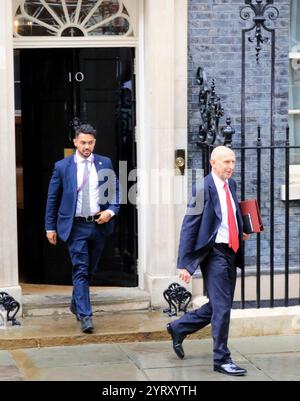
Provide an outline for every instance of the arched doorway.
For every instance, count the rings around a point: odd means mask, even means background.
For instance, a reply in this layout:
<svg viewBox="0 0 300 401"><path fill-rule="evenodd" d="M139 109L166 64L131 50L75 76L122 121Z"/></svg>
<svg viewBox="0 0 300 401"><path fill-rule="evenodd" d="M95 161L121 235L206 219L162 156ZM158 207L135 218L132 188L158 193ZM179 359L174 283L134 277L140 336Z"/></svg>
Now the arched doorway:
<svg viewBox="0 0 300 401"><path fill-rule="evenodd" d="M134 21L130 15L135 1L103 0L88 1L70 0L25 0L16 2L15 15L15 67L18 111L16 115L17 149L19 261L21 281L34 283L67 284L71 282L71 266L65 247L60 243L54 250L45 239L43 224L47 187L54 162L71 153L72 133L70 122L75 117L90 121L98 129L98 142L96 152L111 157L118 172L118 161L127 161L128 171L136 166L136 157L134 131L135 125L135 105L134 46L127 43L135 40ZM122 205L114 236L110 240L99 266L99 271L92 282L96 285L137 286L137 230L136 211L134 205ZM107 39L114 43L113 47L107 46Z"/></svg>

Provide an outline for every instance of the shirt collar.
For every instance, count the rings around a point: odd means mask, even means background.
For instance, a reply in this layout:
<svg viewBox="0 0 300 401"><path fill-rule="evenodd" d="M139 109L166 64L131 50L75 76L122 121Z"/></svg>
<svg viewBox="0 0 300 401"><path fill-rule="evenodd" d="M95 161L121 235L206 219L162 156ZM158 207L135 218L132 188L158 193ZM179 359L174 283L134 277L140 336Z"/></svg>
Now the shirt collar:
<svg viewBox="0 0 300 401"><path fill-rule="evenodd" d="M94 158L93 153L91 153L91 154L88 158L84 158L80 155L78 151L76 151L75 156L76 162L78 162L78 163L86 161L86 160L90 162L93 162Z"/></svg>
<svg viewBox="0 0 300 401"><path fill-rule="evenodd" d="M213 171L212 173L211 173L215 184L218 190L219 189L224 189L224 184L225 182L218 177ZM228 185L228 180L226 180L226 181Z"/></svg>

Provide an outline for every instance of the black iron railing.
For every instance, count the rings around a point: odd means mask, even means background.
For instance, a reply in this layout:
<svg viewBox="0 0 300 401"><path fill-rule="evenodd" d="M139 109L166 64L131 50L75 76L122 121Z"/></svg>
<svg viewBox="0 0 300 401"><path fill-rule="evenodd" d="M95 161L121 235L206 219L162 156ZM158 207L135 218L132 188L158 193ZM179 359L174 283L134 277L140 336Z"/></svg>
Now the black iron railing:
<svg viewBox="0 0 300 401"><path fill-rule="evenodd" d="M11 322L13 326L18 325L20 325L20 323L16 318L16 316L20 308L20 304L11 296L8 293L4 292L0 292L0 310L2 310L5 314L6 312L6 320L7 322Z"/></svg>
<svg viewBox="0 0 300 401"><path fill-rule="evenodd" d="M238 140L232 141L235 131L231 126L231 121L227 118L227 125L222 127L221 122L224 112L220 99L216 94L215 79L209 84L203 69L199 68L196 75L197 82L200 87L199 96L199 105L201 120L199 124L199 139L197 143L202 152L203 174L207 175L210 171L210 154L213 148L218 145L230 146L236 153L238 163L235 175L238 181L241 200L251 197L256 198L261 209L266 229L262 234L256 234L256 240L250 240L251 246L256 248L254 257L246 246L246 267L241 273L241 308L246 307L246 286L247 263L255 266L256 286L256 307L267 306L273 307L279 304L286 306L293 304L300 304L300 287L297 294L291 295L290 286L291 274L299 274L300 246L300 223L295 222L295 217L300 216L300 203L290 199L290 155L292 150L300 149L300 146L291 146L288 126L283 140L275 140L275 77L276 43L275 27L274 22L279 18L279 10L274 5L274 0L245 0L245 5L240 10L240 18L251 25L241 30L241 99L240 132ZM268 104L264 109L266 116L263 131L258 126L256 139L252 127L246 126L247 118L246 107L249 101L247 86L252 79L256 80L256 74L247 70L250 64L251 69L265 75L270 88ZM279 296L275 290L275 277L280 272L284 276L284 294ZM267 275L269 279L269 294L262 296L262 275ZM246 57L248 52L252 55L251 50L255 50L254 67ZM281 185L285 185L284 198L280 195ZM266 64L261 67L260 61L263 57ZM259 119L263 112L263 108L259 108L260 114L256 117Z"/></svg>
<svg viewBox="0 0 300 401"><path fill-rule="evenodd" d="M180 311L186 313L192 298L192 294L186 290L186 288L175 282L175 283L170 284L168 288L164 291L163 295L169 306L169 307L162 311L169 316L177 316Z"/></svg>
<svg viewBox="0 0 300 401"><path fill-rule="evenodd" d="M290 229L292 224L298 223L290 220L292 208L295 216L300 214L300 204L290 200L290 151L293 149L300 149L300 146L291 146L289 138L289 127L286 128L285 140L280 142L279 144L274 141L269 145L264 144L261 137L261 128L258 126L256 144L252 146L230 146L234 150L240 163L234 176L238 178L239 184L242 184L241 180L244 180L243 185L246 188L247 177L243 176L241 172L246 171L248 163L248 153L251 152L251 166L256 172L256 176L251 178L251 193L244 191L244 193L240 193L240 199L244 200L246 195L257 199L268 233L256 234L256 253L255 258L256 292L256 299L251 301L252 307L254 300L257 308L260 308L262 305L271 307L278 306L287 306L300 304L300 289L297 295L290 296L290 286L291 274L299 274L300 281L300 270L291 269L295 264L295 260L291 265L290 260L291 253L290 248ZM285 200L278 199L280 189L275 182L275 154L276 156L276 162L280 161L280 165L284 166L284 170L278 170L281 178L280 185L285 185ZM246 254L246 268L241 271L241 307L245 308L250 300L246 300L247 251ZM283 298L279 297L275 292L275 276L283 270L284 290ZM200 142L199 144L204 154L204 159L208 161L211 153L216 144L212 143ZM269 296L262 301L262 275L269 277ZM278 217L278 213L283 214L283 223L279 233L275 233L274 219ZM284 243L280 256L275 250L275 244L282 241L276 237L276 234L282 237L281 233L284 233ZM269 266L262 271L261 257L265 252L269 252ZM263 251L261 244L263 234L266 241L269 245L269 249ZM267 157L267 151L270 155L270 163L262 165L262 157ZM300 258L300 244L298 244L298 254L292 256L297 258L296 265L299 266ZM265 186L266 179L270 180L268 193ZM283 263L277 263L279 256ZM208 162L206 168L209 172L210 167ZM275 206L275 202L280 204L280 208Z"/></svg>

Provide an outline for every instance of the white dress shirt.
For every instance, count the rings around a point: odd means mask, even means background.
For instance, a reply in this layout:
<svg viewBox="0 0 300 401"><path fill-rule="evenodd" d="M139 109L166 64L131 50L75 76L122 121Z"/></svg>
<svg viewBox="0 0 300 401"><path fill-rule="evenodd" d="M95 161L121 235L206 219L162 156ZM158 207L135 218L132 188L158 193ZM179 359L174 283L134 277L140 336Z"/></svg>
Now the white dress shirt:
<svg viewBox="0 0 300 401"><path fill-rule="evenodd" d="M226 192L224 186L224 181L219 178L214 172L212 172L212 176L217 189L218 194L221 207L222 217L221 225L220 225L216 238L215 242L218 243L229 243L229 235L228 218L226 198ZM235 203L232 197L230 189L229 190L230 196L236 223L237 224L236 212L236 208ZM229 185L227 180L226 179L228 186L229 189Z"/></svg>
<svg viewBox="0 0 300 401"><path fill-rule="evenodd" d="M84 161L87 160L90 162L88 167L91 169L89 174L90 196L90 202L91 216L93 216L100 211L99 202L99 187L98 176L96 168L94 162L94 157L92 153L87 159L80 156L77 150L74 156L74 160L77 166L77 190L82 184L84 179L83 174L84 176L84 171L85 165ZM75 217L82 217L82 191L78 191L76 210ZM115 214L112 210L108 209L106 211L110 213L112 218ZM46 230L47 233L56 232L53 230Z"/></svg>
<svg viewBox="0 0 300 401"><path fill-rule="evenodd" d="M88 160L88 168L90 173L89 176L89 184L90 204L91 216L94 216L100 210L99 205L99 187L98 176L94 162L94 157L92 153L87 159L83 158L76 150L76 154L74 155L75 161L77 165L77 189L81 187L83 183L85 176L84 178L85 161ZM82 216L82 189L78 193L76 209L75 217Z"/></svg>

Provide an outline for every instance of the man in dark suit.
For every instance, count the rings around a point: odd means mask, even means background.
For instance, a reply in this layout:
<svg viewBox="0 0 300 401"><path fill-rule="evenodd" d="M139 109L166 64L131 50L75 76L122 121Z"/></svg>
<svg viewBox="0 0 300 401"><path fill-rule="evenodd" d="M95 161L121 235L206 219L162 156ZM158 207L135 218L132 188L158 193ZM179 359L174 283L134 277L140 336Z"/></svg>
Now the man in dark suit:
<svg viewBox="0 0 300 401"><path fill-rule="evenodd" d="M119 184L113 169L111 159L93 153L96 142L96 130L89 124L80 124L75 129L75 135L74 144L77 150L75 154L57 162L55 165L49 186L45 220L45 227L48 239L51 244L56 245L58 237L67 244L73 267L72 277L73 285L73 291L70 309L81 323L82 332L89 333L93 331L92 313L89 290L89 278L92 271L96 268L103 249L106 237L113 232L113 217L119 212L120 202Z"/></svg>
<svg viewBox="0 0 300 401"><path fill-rule="evenodd" d="M201 269L209 302L198 309L185 314L180 318L168 324L167 329L172 338L174 351L179 358L184 359L184 353L182 344L185 337L211 323L212 329L214 370L226 374L240 376L246 374L246 370L238 366L232 362L231 355L227 345L231 310L236 280L236 266L243 267L243 256L241 252L241 244L243 239L248 239L248 235L243 234L243 223L236 193L236 182L231 178L235 165L235 155L232 150L224 146L218 146L213 151L211 155L212 172L200 184L195 199L189 206L182 224L178 257L179 276L185 283L189 283L193 274L199 265Z"/></svg>

